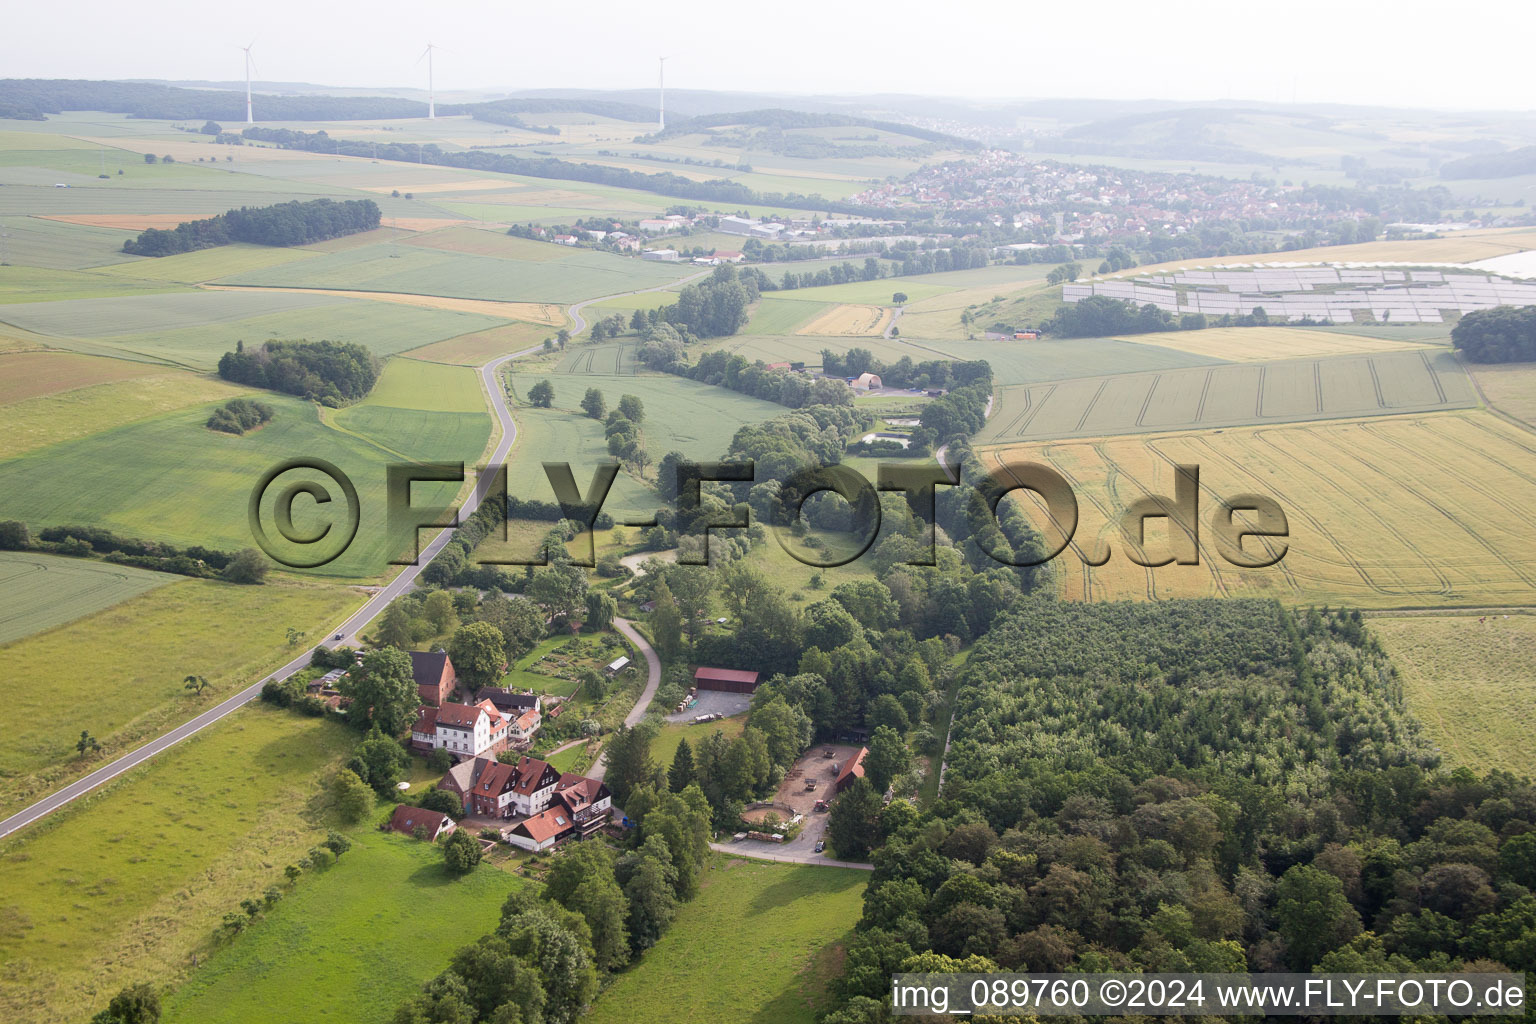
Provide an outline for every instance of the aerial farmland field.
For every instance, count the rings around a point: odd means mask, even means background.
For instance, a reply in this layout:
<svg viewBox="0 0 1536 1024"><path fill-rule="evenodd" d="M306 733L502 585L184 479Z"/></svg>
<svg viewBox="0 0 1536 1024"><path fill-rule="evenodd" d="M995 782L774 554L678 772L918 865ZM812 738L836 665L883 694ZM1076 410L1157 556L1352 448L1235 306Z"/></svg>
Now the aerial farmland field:
<svg viewBox="0 0 1536 1024"><path fill-rule="evenodd" d="M323 629L363 602L363 594L345 587L275 584L252 588L145 572L103 562L8 553L4 563L20 592L4 597L6 620L28 628L2 647L7 667L0 693L20 717L0 760L0 814L7 814L81 772L74 744L83 728L91 732L107 754L121 753L251 683L294 656L284 636L288 627ZM77 716L48 715L57 696L30 684L64 659L89 683L93 700ZM19 559L43 563L56 594L36 595L38 580ZM205 676L210 686L199 697L187 690L182 681L189 674ZM23 607L20 593L29 591L38 599Z"/></svg>
<svg viewBox="0 0 1536 1024"><path fill-rule="evenodd" d="M1229 363L1207 368L1192 368L1001 387L995 412L977 438L983 443L1082 436L1097 436L1200 427L1227 427L1301 420L1459 408L1476 404L1476 396L1456 360L1445 350L1422 350L1267 363Z"/></svg>
<svg viewBox="0 0 1536 1024"><path fill-rule="evenodd" d="M151 364L114 361L130 367L144 367L152 370L154 375L83 386L15 401L0 406L0 460L62 442L69 441L193 405L250 394L250 390L210 377ZM48 353L50 357L69 358L74 354Z"/></svg>
<svg viewBox="0 0 1536 1024"><path fill-rule="evenodd" d="M1536 678L1536 616L1494 608L1451 615L1420 614L1371 616L1370 631L1381 641L1399 669L1409 706L1424 723L1426 731L1452 766L1481 770L1499 768L1527 778L1536 773L1536 755L1527 739L1536 728L1536 717L1530 697Z"/></svg>
<svg viewBox="0 0 1536 1024"><path fill-rule="evenodd" d="M357 537L343 556L315 572L343 577L371 576L380 572L409 538L390 538L385 527L385 465L403 453L412 457L436 457L435 451L411 451L406 445L449 443L467 445L461 418L471 414L440 414L435 426L389 433L389 448L325 425L311 404L271 393L262 399L277 411L273 422L241 437L207 430L208 407L192 407L41 449L0 463L0 518L18 518L35 526L88 522L134 537L234 549L251 545L247 503L253 483L272 466L298 456L327 459L351 476L360 495L361 522ZM416 488L421 504L440 504L459 488L425 484ZM482 415L471 426L484 436L490 422ZM387 428L388 416L372 423Z"/></svg>
<svg viewBox="0 0 1536 1024"><path fill-rule="evenodd" d="M829 336L879 337L890 320L890 311L884 307L867 305L840 304L804 323L794 332L802 335Z"/></svg>
<svg viewBox="0 0 1536 1024"><path fill-rule="evenodd" d="M11 551L0 551L0 646L32 634L83 617L178 579L171 575L90 560Z"/></svg>
<svg viewBox="0 0 1536 1024"><path fill-rule="evenodd" d="M244 935L237 948L220 951L166 1007L165 1022L193 1024L320 1024L342 1018L362 1024L385 1024L425 978L433 976L471 938L495 928L501 903L509 891L526 883L507 871L485 868L462 880L448 874L438 849L404 835L358 832L352 848L327 872L303 879L291 897ZM309 993L299 1007L292 997L294 992ZM419 908L428 902L437 912L423 916ZM381 904L375 897L383 890L393 895Z"/></svg>
<svg viewBox="0 0 1536 1024"><path fill-rule="evenodd" d="M654 1024L682 1020L761 1020L784 1024L811 1024L826 1004L828 983L859 913L868 872L815 866L778 864L712 855L697 899L683 905L673 926L639 965L622 975L597 1001L589 1018L595 1024Z"/></svg>
<svg viewBox="0 0 1536 1024"><path fill-rule="evenodd" d="M770 335L792 334L830 307L826 304L798 299L780 298L770 294L760 300L743 332L747 334Z"/></svg>
<svg viewBox="0 0 1536 1024"><path fill-rule="evenodd" d="M1132 343L1156 345L1216 359L1232 361L1255 361L1321 357L1362 353L1369 354L1423 348L1423 343L1404 337L1378 336L1283 326L1250 328L1208 328L1200 330L1163 332L1123 336L1120 340Z"/></svg>
<svg viewBox="0 0 1536 1024"><path fill-rule="evenodd" d="M428 294L456 298L562 302L667 284L693 271L691 267L661 264L583 250L569 250L559 259L530 260L468 254L397 243L325 254L314 259L226 277L222 283L233 284L310 287Z"/></svg>
<svg viewBox="0 0 1536 1024"><path fill-rule="evenodd" d="M553 328L546 325L514 322L462 335L400 353L405 357L418 360L472 366L480 366L497 356L521 351L540 344L546 338L552 337Z"/></svg>
<svg viewBox="0 0 1536 1024"><path fill-rule="evenodd" d="M1179 433L1162 433L985 447L978 452L986 469L998 471L1008 461L1040 461L1062 474L1076 490L1080 520L1072 547L1052 564L1064 596L1097 600L1209 595L1264 595L1290 602L1374 607L1529 603L1536 592L1536 555L1518 538L1525 525L1519 510L1536 497L1536 474L1529 469L1536 445L1526 433L1480 410ZM1200 565L1143 568L1128 561L1117 521L1122 510L1144 494L1172 495L1175 464L1199 465L1203 525L1222 497L1255 492L1277 500L1289 520L1288 552L1276 566L1263 569L1238 569L1219 557L1211 537L1202 532ZM1054 547L1062 535L1024 491L1024 507ZM1149 553L1166 552L1167 521L1154 519L1147 528ZM1077 553L1100 554L1107 543L1114 556L1101 568L1085 567Z"/></svg>
<svg viewBox="0 0 1536 1024"><path fill-rule="evenodd" d="M267 340L308 338L356 342L383 356L496 326L502 321L475 313L429 309L320 294L293 293L274 290L222 290L111 299L87 299L0 307L0 319L46 336L53 345L80 351L183 365L202 370L214 370L220 356L242 342L255 346Z"/></svg>
<svg viewBox="0 0 1536 1024"><path fill-rule="evenodd" d="M174 982L211 951L219 920L245 897L258 896L281 874L277 867L297 860L325 835L328 819L320 783L352 746L353 736L337 721L295 717L257 705L201 733L109 787L69 806L43 827L7 841L0 854L0 954L13 969L0 978L0 1010L8 1019L47 1024L65 1024L87 1018L123 986L138 981Z"/></svg>

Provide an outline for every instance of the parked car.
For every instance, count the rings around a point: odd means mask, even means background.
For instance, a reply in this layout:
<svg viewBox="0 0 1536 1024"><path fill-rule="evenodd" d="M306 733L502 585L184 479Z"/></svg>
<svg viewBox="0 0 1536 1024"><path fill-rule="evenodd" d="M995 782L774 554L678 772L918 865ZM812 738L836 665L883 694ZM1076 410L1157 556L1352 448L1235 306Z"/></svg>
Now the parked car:
<svg viewBox="0 0 1536 1024"><path fill-rule="evenodd" d="M814 852L819 854L825 849L825 840L818 840L815 845Z"/></svg>

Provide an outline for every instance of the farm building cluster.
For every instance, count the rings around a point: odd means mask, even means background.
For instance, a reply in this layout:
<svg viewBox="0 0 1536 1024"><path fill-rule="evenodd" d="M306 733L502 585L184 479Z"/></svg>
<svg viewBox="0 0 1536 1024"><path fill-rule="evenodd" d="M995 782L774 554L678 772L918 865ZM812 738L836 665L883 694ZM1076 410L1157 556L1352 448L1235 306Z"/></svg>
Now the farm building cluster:
<svg viewBox="0 0 1536 1024"><path fill-rule="evenodd" d="M1484 274L1451 272L1437 269L1401 269L1271 265L1249 269L1188 270L1133 278L1064 284L1062 299L1072 303L1091 296L1102 296L1155 306L1171 314L1244 315L1261 306L1270 319L1352 322L1362 319L1393 323L1440 323L1465 313L1499 306L1536 304L1536 285Z"/></svg>
<svg viewBox="0 0 1536 1024"><path fill-rule="evenodd" d="M584 837L604 827L611 815L611 794L601 780L559 771L541 759L523 755L514 762L498 759L503 752L527 749L542 720L542 696L498 687L480 687L468 701L457 702L458 678L450 657L444 652L410 652L414 677L422 704L411 727L411 748L420 754L444 749L455 763L438 783L438 788L455 794L468 817L506 823L500 830L504 842L531 851L541 851L569 838ZM402 805L388 826L413 835L424 825L431 836L451 834L453 822L434 812ZM623 657L609 666L610 674L628 661Z"/></svg>

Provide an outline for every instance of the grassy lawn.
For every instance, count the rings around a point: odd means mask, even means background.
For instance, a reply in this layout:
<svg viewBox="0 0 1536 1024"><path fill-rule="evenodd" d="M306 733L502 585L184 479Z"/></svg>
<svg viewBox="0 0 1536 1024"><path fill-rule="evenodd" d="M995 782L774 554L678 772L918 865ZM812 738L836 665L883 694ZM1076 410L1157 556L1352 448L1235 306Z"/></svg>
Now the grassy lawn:
<svg viewBox="0 0 1536 1024"><path fill-rule="evenodd" d="M711 723L696 725L684 722L664 722L650 745L651 759L664 768L670 768L681 740L686 738L695 749L713 732L722 732L727 740L734 739L744 731L747 715L740 713ZM659 709L670 713L672 707Z"/></svg>
<svg viewBox="0 0 1536 1024"><path fill-rule="evenodd" d="M601 996L586 1019L593 1024L691 1024L752 1021L764 1024L811 1024L826 1007L828 982L840 969L842 951L860 914L867 871L783 864L712 855L698 898L682 906L672 927L635 967L619 977Z"/></svg>
<svg viewBox="0 0 1536 1024"><path fill-rule="evenodd" d="M205 956L221 916L282 878L282 869L323 838L329 817L318 780L342 759L356 737L338 723L280 712L257 705L244 710L156 758L104 790L80 800L0 847L0 998L0 1017L44 1024L84 1020L124 985L144 980L157 985L175 984L194 953Z"/></svg>
<svg viewBox="0 0 1536 1024"><path fill-rule="evenodd" d="M403 836L367 831L356 834L354 846L325 874L302 878L290 896L225 949L218 952L166 1001L164 1020L169 1024L262 1024L302 1024L339 1021L360 1024L389 1021L397 1005L446 965L454 950L495 927L502 899L522 882L507 872L484 866L462 879L447 874L438 848Z"/></svg>
<svg viewBox="0 0 1536 1024"><path fill-rule="evenodd" d="M181 578L176 576L93 560L0 550L0 644L5 644L101 610Z"/></svg>
<svg viewBox="0 0 1536 1024"><path fill-rule="evenodd" d="M1371 616L1369 629L1384 645L1401 674L1408 704L1451 767L1468 767L1480 772L1496 768L1527 776L1536 776L1536 751L1529 740L1536 728L1531 696L1536 684L1536 616L1500 614Z"/></svg>
<svg viewBox="0 0 1536 1024"><path fill-rule="evenodd" d="M0 750L0 815L7 814L79 774L210 707L295 656L285 639L286 628L323 629L362 602L362 595L350 588L272 583L256 587L174 577L175 581L63 626L29 636L0 648L7 668L0 680L0 694L14 716L7 743ZM79 762L74 744L84 728L103 745L100 757ZM183 678L189 674L203 675L212 685L199 697L184 689ZM66 697L59 681L72 680L67 689L70 714L57 713ZM107 563L81 561L79 567L119 569ZM76 560L57 559L73 567Z"/></svg>

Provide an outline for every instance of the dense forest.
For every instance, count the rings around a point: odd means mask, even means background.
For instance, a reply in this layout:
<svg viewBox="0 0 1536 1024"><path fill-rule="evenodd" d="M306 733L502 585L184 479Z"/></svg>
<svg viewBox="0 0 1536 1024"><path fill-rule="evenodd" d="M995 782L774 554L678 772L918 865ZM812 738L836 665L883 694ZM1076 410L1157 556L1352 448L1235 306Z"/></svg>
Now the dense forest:
<svg viewBox="0 0 1536 1024"><path fill-rule="evenodd" d="M1480 363L1523 362L1536 361L1536 307L1502 306L1487 310L1477 310L1465 314L1452 329L1451 336L1454 347L1463 352L1470 361Z"/></svg>
<svg viewBox="0 0 1536 1024"><path fill-rule="evenodd" d="M1449 180L1505 178L1536 173L1536 146L1527 146L1505 152L1474 154L1444 163L1440 169L1440 177Z"/></svg>
<svg viewBox="0 0 1536 1024"><path fill-rule="evenodd" d="M826 1024L886 1022L889 974L907 964L943 971L972 956L970 970L1337 971L1536 969L1536 787L1501 773L1443 772L1405 709L1395 672L1356 612L1290 610L1259 600L1188 600L1151 603L1073 604L1028 596L1014 604L975 645L963 673L942 797L926 812L851 788L833 843L876 850L864 913L839 986L843 1004Z"/></svg>
<svg viewBox="0 0 1536 1024"><path fill-rule="evenodd" d="M318 200L292 201L265 207L244 207L208 218L184 222L169 230L149 228L124 244L123 251L135 255L158 257L194 251L239 242L283 247L309 244L378 228L382 212L373 200Z"/></svg>
<svg viewBox="0 0 1536 1024"><path fill-rule="evenodd" d="M333 407L365 396L375 383L379 372L378 360L364 347L355 343L274 340L266 342L254 350L247 350L241 342L235 352L226 352L219 361L218 372L221 377L232 382L293 394Z"/></svg>

